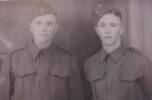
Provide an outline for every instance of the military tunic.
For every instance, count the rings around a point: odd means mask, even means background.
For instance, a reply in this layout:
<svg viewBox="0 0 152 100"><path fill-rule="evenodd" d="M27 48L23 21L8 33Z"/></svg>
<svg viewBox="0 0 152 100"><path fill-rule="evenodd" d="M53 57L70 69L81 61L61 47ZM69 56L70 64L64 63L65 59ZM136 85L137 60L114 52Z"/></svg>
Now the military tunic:
<svg viewBox="0 0 152 100"><path fill-rule="evenodd" d="M84 65L85 72L87 79L91 84L93 93L93 100L152 100L152 65L148 58L146 57L139 51L126 45L122 44L118 49L111 53L107 53L104 49L98 52L87 59Z"/></svg>
<svg viewBox="0 0 152 100"><path fill-rule="evenodd" d="M53 45L45 49L41 50L38 49L34 44L35 43L30 43L24 48L22 48L11 53L10 58L10 67L8 68L9 72L9 76L10 90L10 96L11 100L83 100L83 95L81 87L81 82L79 74L78 66L76 66L75 59L74 61L73 57L61 49Z"/></svg>

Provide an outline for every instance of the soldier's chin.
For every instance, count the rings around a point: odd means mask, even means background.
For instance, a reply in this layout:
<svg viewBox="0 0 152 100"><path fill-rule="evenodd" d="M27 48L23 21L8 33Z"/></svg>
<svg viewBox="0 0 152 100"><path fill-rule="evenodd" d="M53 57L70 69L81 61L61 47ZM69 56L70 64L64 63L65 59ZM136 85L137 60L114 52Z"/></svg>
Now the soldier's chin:
<svg viewBox="0 0 152 100"><path fill-rule="evenodd" d="M49 40L49 38L47 37L43 37L42 39L42 37L37 40L40 42L44 42Z"/></svg>
<svg viewBox="0 0 152 100"><path fill-rule="evenodd" d="M112 46L114 43L111 41L106 41L102 44L109 46Z"/></svg>

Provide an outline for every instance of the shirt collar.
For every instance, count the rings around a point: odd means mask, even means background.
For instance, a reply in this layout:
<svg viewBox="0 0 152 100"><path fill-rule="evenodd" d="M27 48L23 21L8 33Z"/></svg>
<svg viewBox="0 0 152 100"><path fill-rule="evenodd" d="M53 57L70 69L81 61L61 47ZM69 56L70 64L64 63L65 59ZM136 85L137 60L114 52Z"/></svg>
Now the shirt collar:
<svg viewBox="0 0 152 100"><path fill-rule="evenodd" d="M126 47L128 46L122 43L121 46L114 51L110 53L108 53L103 49L102 48L100 55L101 53L100 57L102 61L108 56L110 56L110 57L113 61L117 63L120 57L124 55L127 50L128 47Z"/></svg>
<svg viewBox="0 0 152 100"><path fill-rule="evenodd" d="M30 42L28 45L28 49L29 49L31 54L33 58L33 59L37 59L36 58L38 55L40 51L40 50L34 43L34 41Z"/></svg>
<svg viewBox="0 0 152 100"><path fill-rule="evenodd" d="M51 55L55 49L55 45L53 44L52 44L46 48L41 50L41 49L38 48L33 41L30 43L29 43L28 47L31 54L34 60L36 60L39 55L39 54L43 52L43 53L45 56L45 57L49 58L49 55Z"/></svg>

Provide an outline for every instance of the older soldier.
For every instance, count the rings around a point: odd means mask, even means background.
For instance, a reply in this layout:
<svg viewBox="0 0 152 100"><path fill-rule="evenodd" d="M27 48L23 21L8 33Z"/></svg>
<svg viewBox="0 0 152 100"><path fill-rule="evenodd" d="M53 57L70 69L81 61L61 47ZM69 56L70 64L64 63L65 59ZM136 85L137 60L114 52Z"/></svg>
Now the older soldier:
<svg viewBox="0 0 152 100"><path fill-rule="evenodd" d="M38 14L32 21L30 24L30 29L33 36L33 40L23 48L17 50L12 53L10 59L10 69L9 67L10 73L10 96L11 100L81 100L83 99L80 80L79 73L77 66L75 65L75 61L72 56L63 50L52 44L52 40L55 33L56 34L57 30L59 26L57 14L51 10L48 5L38 5L38 10L39 8Z"/></svg>
<svg viewBox="0 0 152 100"><path fill-rule="evenodd" d="M84 66L87 79L91 84L93 93L93 100L152 100L152 67L151 63L141 52L134 48L128 46L128 45L124 44L123 39L122 41L121 36L123 33L123 26L120 12L114 9L112 9L100 15L99 19L95 28L97 34L102 42L103 49L98 52L94 54L89 58L86 61Z"/></svg>

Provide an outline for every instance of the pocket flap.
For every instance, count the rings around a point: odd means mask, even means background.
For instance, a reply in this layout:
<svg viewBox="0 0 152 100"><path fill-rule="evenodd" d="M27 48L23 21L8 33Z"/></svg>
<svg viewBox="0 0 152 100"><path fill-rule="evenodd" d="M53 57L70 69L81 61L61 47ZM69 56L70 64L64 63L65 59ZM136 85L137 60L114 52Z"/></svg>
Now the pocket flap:
<svg viewBox="0 0 152 100"><path fill-rule="evenodd" d="M124 64L124 65L120 70L120 75L119 75L121 80L128 81L133 81L143 76L144 65L139 63L137 63L133 62L135 63Z"/></svg>
<svg viewBox="0 0 152 100"><path fill-rule="evenodd" d="M102 64L98 62L93 62L95 63L91 63L85 64L84 68L86 76L88 81L92 82L103 79L105 75L105 68Z"/></svg>
<svg viewBox="0 0 152 100"><path fill-rule="evenodd" d="M36 74L36 71L34 67L35 66L27 65L26 64L24 65L25 64L21 65L15 68L19 68L17 69L12 70L14 71L15 76L19 77L23 77Z"/></svg>
<svg viewBox="0 0 152 100"><path fill-rule="evenodd" d="M26 71L22 70L22 71L15 72L15 76L20 77L24 77L34 75L36 74L36 71L32 70L34 71Z"/></svg>
<svg viewBox="0 0 152 100"><path fill-rule="evenodd" d="M58 77L63 78L67 77L70 73L70 68L68 67L71 67L67 64L53 64L53 65L49 73L49 75L52 75Z"/></svg>

